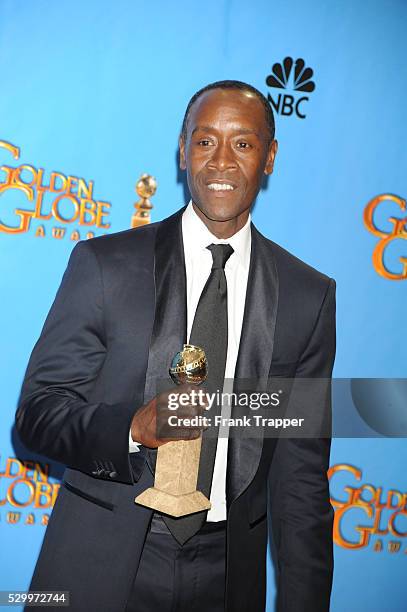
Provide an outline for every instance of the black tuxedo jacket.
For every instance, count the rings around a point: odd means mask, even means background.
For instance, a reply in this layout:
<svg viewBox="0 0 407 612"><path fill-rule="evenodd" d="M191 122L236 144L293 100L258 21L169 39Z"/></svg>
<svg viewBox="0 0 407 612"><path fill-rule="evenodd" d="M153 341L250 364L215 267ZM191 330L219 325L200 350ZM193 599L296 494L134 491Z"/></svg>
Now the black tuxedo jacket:
<svg viewBox="0 0 407 612"><path fill-rule="evenodd" d="M165 220L139 228L79 242L72 251L66 271L28 365L16 415L16 427L26 447L68 466L48 525L30 588L34 590L70 590L72 612L123 612L135 576L152 511L134 503L134 498L153 483L153 474L142 453L128 454L128 436L133 413L155 394L155 380L167 377L169 363L186 339L186 285L181 226L182 209ZM259 612L265 610L267 510L271 516L278 568L278 612L323 612L328 611L333 567L332 542L333 509L330 504L327 476L330 447L330 437L300 439L235 436L229 442L227 473L227 552L226 605L228 612ZM252 223L252 247L243 325L235 378L266 379L271 376L304 377L331 377L335 351L335 282L260 234ZM330 419L330 396L310 408L314 414Z"/></svg>

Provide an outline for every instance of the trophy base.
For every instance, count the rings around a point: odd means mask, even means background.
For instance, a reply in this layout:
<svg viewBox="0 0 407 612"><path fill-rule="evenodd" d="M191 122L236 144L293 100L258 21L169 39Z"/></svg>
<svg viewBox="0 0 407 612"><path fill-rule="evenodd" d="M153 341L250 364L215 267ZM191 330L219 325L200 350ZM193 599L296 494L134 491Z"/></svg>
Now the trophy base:
<svg viewBox="0 0 407 612"><path fill-rule="evenodd" d="M165 514L175 517L185 516L200 511L211 509L211 503L202 492L196 491L186 494L176 495L165 492L154 487L151 487L136 497L134 502L145 506Z"/></svg>

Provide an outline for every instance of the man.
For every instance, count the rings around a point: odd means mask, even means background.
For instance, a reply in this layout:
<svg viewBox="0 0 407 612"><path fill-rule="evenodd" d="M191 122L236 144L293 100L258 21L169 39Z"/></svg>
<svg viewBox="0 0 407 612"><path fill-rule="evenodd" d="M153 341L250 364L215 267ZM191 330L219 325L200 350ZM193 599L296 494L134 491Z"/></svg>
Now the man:
<svg viewBox="0 0 407 612"><path fill-rule="evenodd" d="M210 351L222 378L267 380L273 377L327 378L331 376L335 351L335 281L310 267L259 233L251 222L250 213L264 176L272 172L277 148L271 107L259 91L241 82L225 81L212 84L195 94L187 108L180 140L180 166L186 170L192 201L165 221L78 243L73 250L57 295L30 360L16 417L17 430L26 446L68 466L49 524L30 589L70 590L71 610L113 612L206 610L236 612L261 612L265 607L267 508L271 514L278 575L278 612L319 612L328 611L332 577L332 512L326 472L329 464L330 437L302 437L220 436L209 468L211 511L176 521L133 502L135 497L154 483L154 449L169 440L157 437L157 408L166 401L165 393L155 397L157 380L166 378L170 361L186 341L211 339L204 349ZM312 417L329 423L330 397L311 406ZM185 439L199 435L200 428L181 431ZM201 414L203 408L190 405L186 412Z"/></svg>

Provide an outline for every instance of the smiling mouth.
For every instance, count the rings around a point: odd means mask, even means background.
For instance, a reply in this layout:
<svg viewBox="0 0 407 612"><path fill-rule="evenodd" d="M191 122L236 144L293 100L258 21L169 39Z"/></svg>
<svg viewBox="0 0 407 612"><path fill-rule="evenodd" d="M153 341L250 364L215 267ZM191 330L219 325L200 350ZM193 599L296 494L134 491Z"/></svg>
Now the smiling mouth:
<svg viewBox="0 0 407 612"><path fill-rule="evenodd" d="M235 190L235 186L232 185L227 183L207 183L207 188L212 191L219 192L231 191Z"/></svg>

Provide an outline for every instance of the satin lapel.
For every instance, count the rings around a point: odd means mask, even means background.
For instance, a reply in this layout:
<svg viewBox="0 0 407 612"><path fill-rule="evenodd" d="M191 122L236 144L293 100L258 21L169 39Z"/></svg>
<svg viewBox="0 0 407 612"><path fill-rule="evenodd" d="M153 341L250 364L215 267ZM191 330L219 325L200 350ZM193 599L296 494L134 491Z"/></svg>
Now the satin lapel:
<svg viewBox="0 0 407 612"><path fill-rule="evenodd" d="M186 279L182 233L182 214L185 207L160 223L156 235L154 271L155 281L155 316L150 345L144 392L144 404L151 400L157 393L157 381L168 381L168 388L174 385L169 375L169 366L175 354L181 350L186 340Z"/></svg>
<svg viewBox="0 0 407 612"><path fill-rule="evenodd" d="M243 323L235 374L235 391L241 379L248 379L257 381L257 390L266 390L271 365L278 300L278 277L276 264L271 245L251 224L252 235L251 254ZM254 476L259 464L263 443L263 433L261 428L256 428L256 437L248 437L248 429L236 428L229 440L228 451L226 496L228 509L234 500L247 488Z"/></svg>

